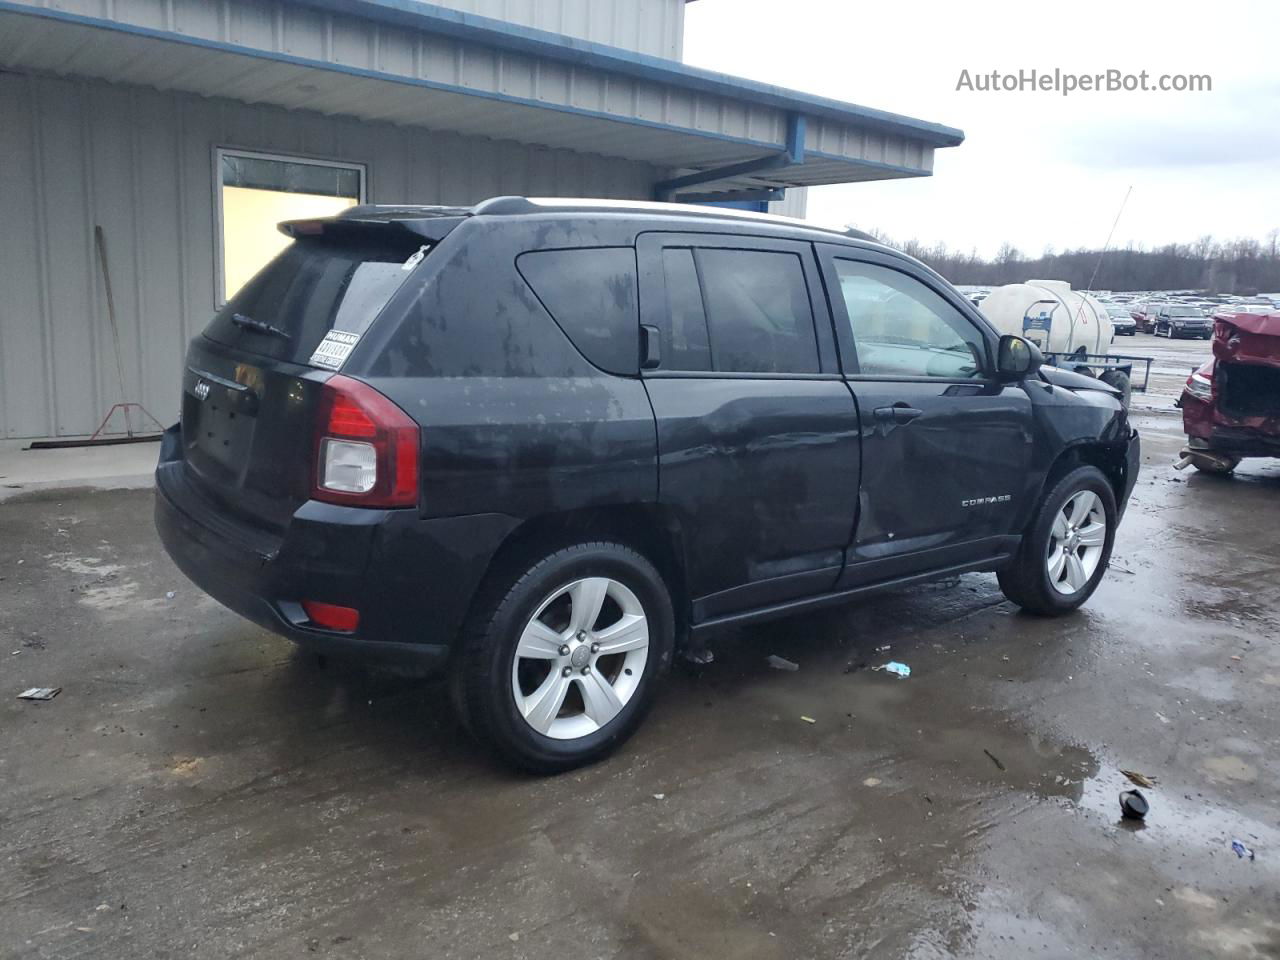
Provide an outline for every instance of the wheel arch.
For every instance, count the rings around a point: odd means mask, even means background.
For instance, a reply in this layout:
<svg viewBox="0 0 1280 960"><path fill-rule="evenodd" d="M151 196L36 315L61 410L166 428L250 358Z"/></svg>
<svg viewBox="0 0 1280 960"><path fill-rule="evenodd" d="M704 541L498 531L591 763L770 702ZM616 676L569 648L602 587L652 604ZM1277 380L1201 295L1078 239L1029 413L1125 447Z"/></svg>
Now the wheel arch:
<svg viewBox="0 0 1280 960"><path fill-rule="evenodd" d="M573 544L597 541L615 542L633 549L652 563L667 584L676 618L678 646L684 636L689 620L689 600L686 586L684 537L679 522L668 508L651 502L597 506L547 513L526 519L507 534L490 561L486 576L502 575L513 568L529 566L544 556Z"/></svg>
<svg viewBox="0 0 1280 960"><path fill-rule="evenodd" d="M1080 466L1093 466L1099 469L1107 479L1119 504L1123 501L1126 484L1126 449L1123 444L1109 443L1093 440L1081 440L1065 448L1051 464L1040 487L1036 502L1038 503L1060 478Z"/></svg>

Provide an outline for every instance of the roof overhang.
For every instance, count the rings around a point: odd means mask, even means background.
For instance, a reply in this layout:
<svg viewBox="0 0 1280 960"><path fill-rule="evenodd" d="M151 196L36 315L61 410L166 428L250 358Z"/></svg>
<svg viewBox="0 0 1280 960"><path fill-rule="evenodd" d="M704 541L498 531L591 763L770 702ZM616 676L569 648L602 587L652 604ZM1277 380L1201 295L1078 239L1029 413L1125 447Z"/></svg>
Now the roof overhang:
<svg viewBox="0 0 1280 960"><path fill-rule="evenodd" d="M104 5L98 0L62 0L56 9L34 0L0 0L0 68L71 75L429 128L639 161L676 174L658 191L666 198L696 187L698 195L929 175L935 149L962 143L963 133L952 128L689 67L682 64L409 0L221 0L134 0Z"/></svg>

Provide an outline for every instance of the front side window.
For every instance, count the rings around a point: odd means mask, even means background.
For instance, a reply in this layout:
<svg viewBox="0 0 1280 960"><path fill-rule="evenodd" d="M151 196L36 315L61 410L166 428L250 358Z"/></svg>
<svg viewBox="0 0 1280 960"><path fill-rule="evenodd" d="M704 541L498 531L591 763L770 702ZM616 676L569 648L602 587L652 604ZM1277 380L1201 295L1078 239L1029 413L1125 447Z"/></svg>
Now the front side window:
<svg viewBox="0 0 1280 960"><path fill-rule="evenodd" d="M216 155L219 216L217 246L220 278L219 299L228 302L259 271L291 242L276 227L282 221L334 216L364 200L364 166L219 149Z"/></svg>
<svg viewBox="0 0 1280 960"><path fill-rule="evenodd" d="M817 373L820 369L813 317L801 258L795 253L757 250L700 248L694 251L709 331L711 359L717 372Z"/></svg>
<svg viewBox="0 0 1280 960"><path fill-rule="evenodd" d="M977 378L983 376L985 342L977 327L933 290L901 271L859 261L836 259L835 265L856 348L859 374L870 376L905 377L935 377L947 379Z"/></svg>

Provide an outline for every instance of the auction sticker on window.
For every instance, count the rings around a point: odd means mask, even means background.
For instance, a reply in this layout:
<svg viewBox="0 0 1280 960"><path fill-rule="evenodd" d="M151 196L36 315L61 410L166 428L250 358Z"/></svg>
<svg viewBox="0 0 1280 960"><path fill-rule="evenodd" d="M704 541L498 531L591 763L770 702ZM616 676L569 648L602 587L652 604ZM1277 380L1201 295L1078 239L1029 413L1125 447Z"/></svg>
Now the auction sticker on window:
<svg viewBox="0 0 1280 960"><path fill-rule="evenodd" d="M309 362L313 366L338 371L359 341L361 335L346 331L330 330L325 336L311 356Z"/></svg>

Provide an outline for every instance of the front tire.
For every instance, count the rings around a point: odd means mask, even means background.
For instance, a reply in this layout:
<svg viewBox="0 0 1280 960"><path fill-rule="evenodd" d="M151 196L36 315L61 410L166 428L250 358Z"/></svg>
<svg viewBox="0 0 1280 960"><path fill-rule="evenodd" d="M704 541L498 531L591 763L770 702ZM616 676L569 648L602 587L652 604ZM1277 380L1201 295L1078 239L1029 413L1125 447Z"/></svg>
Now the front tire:
<svg viewBox="0 0 1280 960"><path fill-rule="evenodd" d="M1044 616L1060 616L1075 610L1091 596L1105 573L1111 554L1117 522L1115 495L1106 477L1094 466L1080 466L1059 479L1044 497L1013 560L998 576L1001 589L1007 598L1029 612Z"/></svg>
<svg viewBox="0 0 1280 960"><path fill-rule="evenodd" d="M454 665L454 697L466 728L510 765L535 773L552 774L601 760L634 734L654 700L659 680L670 664L674 638L674 615L668 588L652 563L635 551L618 543L600 542L574 545L491 577L479 595Z"/></svg>

